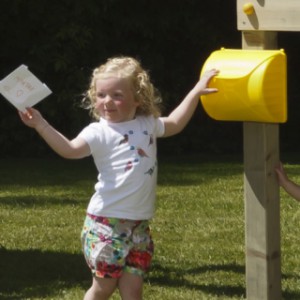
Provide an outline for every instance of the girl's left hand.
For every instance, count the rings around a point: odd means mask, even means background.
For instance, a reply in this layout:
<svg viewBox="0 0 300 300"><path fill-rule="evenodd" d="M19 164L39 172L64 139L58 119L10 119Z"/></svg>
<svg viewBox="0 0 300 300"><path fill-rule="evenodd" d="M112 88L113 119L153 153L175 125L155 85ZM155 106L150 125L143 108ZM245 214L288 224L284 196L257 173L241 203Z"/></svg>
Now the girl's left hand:
<svg viewBox="0 0 300 300"><path fill-rule="evenodd" d="M214 93L218 92L218 89L216 88L209 88L208 86L210 82L213 77L219 74L219 71L215 69L212 69L205 72L204 73L194 88L195 91L200 95L202 95Z"/></svg>

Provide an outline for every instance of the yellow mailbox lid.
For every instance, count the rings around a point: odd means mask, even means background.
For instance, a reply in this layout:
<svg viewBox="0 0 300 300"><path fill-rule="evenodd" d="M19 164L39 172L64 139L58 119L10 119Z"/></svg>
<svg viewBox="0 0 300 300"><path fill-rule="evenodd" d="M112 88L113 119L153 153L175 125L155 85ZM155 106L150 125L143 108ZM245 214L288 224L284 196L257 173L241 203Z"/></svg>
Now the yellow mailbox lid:
<svg viewBox="0 0 300 300"><path fill-rule="evenodd" d="M287 111L286 56L284 50L249 50L227 49L223 48L212 53L205 62L201 71L201 75L207 70L215 68L221 72L210 82L210 87L218 88L219 92L215 94L205 95L201 96L202 105L209 116L217 120L238 121L246 121L280 123L286 122L287 118Z"/></svg>

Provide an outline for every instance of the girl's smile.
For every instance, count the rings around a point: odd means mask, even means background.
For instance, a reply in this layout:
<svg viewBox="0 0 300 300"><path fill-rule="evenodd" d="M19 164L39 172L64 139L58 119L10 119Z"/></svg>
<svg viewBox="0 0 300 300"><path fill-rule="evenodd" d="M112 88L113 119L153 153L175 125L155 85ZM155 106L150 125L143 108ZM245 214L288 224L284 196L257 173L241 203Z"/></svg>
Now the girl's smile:
<svg viewBox="0 0 300 300"><path fill-rule="evenodd" d="M135 118L136 110L139 104L135 98L129 81L123 78L111 77L105 79L98 79L96 82L96 101L94 105L100 116L108 121L116 123L129 121Z"/></svg>

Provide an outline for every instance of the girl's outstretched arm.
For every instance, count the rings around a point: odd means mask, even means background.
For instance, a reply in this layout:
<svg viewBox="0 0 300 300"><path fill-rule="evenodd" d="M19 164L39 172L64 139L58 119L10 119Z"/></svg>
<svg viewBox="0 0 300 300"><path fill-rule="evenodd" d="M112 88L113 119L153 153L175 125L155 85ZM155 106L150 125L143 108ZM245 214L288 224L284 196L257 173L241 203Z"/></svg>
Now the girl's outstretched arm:
<svg viewBox="0 0 300 300"><path fill-rule="evenodd" d="M19 112L20 117L24 124L30 127L35 129L39 134L54 151L62 157L71 159L82 158L90 154L90 149L87 143L81 138L76 137L72 140L68 139L49 124L42 116L39 111L33 108L28 108L27 113Z"/></svg>
<svg viewBox="0 0 300 300"><path fill-rule="evenodd" d="M294 198L298 201L300 201L300 186L288 178L282 163L280 162L279 166L275 168L275 170L277 174L279 184L290 196Z"/></svg>
<svg viewBox="0 0 300 300"><path fill-rule="evenodd" d="M165 132L164 137L172 136L182 131L187 124L190 120L199 102L199 98L201 95L213 93L217 92L218 90L214 88L209 88L208 85L211 79L218 74L218 70L213 69L212 70L206 71L200 79L195 86L187 95L179 105L171 113L168 117L164 117L163 119L165 126Z"/></svg>

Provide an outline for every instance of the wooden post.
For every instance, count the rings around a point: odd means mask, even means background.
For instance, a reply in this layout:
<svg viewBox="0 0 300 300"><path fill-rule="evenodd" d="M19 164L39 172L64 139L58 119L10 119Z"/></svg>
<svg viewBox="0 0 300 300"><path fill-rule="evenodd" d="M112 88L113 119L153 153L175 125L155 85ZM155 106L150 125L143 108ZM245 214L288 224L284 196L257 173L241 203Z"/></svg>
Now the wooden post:
<svg viewBox="0 0 300 300"><path fill-rule="evenodd" d="M244 123L244 159L245 169L244 176L245 198L246 240L246 274L247 300L277 300L282 298L281 289L281 263L280 240L280 217L279 188L275 176L274 168L279 161L279 128L278 124ZM244 49L277 49L277 31L300 31L300 1L294 0L237 0L237 28L242 31L242 43ZM249 10L249 5L253 8Z"/></svg>
<svg viewBox="0 0 300 300"><path fill-rule="evenodd" d="M244 184L246 235L246 280L247 300L277 300L281 299L281 263L280 240L280 217L279 188L274 170L279 161L279 124L274 124L244 122ZM244 31L242 34L242 43L244 49L277 49L277 38L276 33L272 32L256 31Z"/></svg>

